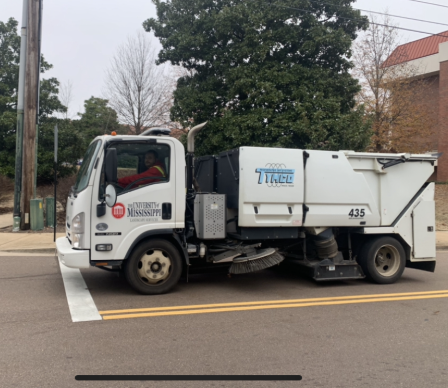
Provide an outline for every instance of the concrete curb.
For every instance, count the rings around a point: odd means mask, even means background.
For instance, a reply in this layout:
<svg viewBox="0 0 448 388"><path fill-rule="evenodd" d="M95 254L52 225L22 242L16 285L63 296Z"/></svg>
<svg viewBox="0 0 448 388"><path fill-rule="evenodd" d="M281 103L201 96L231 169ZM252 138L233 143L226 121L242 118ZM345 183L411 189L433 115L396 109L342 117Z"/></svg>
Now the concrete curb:
<svg viewBox="0 0 448 388"><path fill-rule="evenodd" d="M21 248L17 249L10 249L0 250L0 253L24 253L24 254L28 253L32 253L51 254L55 254L55 249L57 248Z"/></svg>

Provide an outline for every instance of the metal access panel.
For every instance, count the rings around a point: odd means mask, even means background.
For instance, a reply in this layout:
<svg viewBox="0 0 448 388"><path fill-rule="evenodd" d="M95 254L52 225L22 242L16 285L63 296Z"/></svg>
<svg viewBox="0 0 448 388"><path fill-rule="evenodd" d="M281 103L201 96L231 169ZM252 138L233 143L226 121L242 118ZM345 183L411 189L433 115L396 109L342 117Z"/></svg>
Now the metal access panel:
<svg viewBox="0 0 448 388"><path fill-rule="evenodd" d="M421 201L413 211L413 232L414 254L414 258L432 258L436 257L436 243L435 220L435 201Z"/></svg>
<svg viewBox="0 0 448 388"><path fill-rule="evenodd" d="M221 194L197 194L194 203L194 220L197 237L201 239L222 239L226 237L226 196Z"/></svg>
<svg viewBox="0 0 448 388"><path fill-rule="evenodd" d="M240 147L239 152L239 169L238 226L250 228L297 228L302 226L303 220L304 188L304 150L261 147ZM331 193L330 186L325 189ZM322 179L317 175L314 179Z"/></svg>

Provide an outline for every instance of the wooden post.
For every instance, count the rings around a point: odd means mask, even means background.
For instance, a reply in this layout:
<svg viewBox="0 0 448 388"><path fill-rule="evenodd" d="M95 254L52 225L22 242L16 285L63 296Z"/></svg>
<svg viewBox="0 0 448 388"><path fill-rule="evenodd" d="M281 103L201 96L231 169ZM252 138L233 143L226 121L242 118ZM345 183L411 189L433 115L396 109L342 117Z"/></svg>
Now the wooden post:
<svg viewBox="0 0 448 388"><path fill-rule="evenodd" d="M25 91L24 112L23 154L22 161L22 177L21 208L22 212L21 225L22 230L30 228L30 201L33 196L35 168L35 158L36 152L35 148L36 136L36 121L38 105L37 95L38 91L39 75L39 10L40 0L28 0L27 48L26 57Z"/></svg>

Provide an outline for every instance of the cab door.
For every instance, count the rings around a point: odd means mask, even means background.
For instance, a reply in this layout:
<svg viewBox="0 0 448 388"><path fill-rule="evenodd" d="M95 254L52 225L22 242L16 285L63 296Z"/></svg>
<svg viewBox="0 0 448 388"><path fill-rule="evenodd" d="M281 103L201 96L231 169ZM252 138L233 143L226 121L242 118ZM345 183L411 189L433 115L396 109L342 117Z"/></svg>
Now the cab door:
<svg viewBox="0 0 448 388"><path fill-rule="evenodd" d="M107 148L115 148L117 152L117 170L118 182L116 186L117 194L117 202L113 208L106 207L106 215L97 214L97 205L101 203L104 190L104 165L95 185L98 194L92 196L91 251L91 260L97 261L122 260L135 240L143 233L158 230L170 230L175 228L175 184L176 180L174 143L171 139L148 138L141 140L128 140L112 141L108 143ZM151 166L144 163L150 153L155 155L156 163ZM98 250L105 245L112 250Z"/></svg>

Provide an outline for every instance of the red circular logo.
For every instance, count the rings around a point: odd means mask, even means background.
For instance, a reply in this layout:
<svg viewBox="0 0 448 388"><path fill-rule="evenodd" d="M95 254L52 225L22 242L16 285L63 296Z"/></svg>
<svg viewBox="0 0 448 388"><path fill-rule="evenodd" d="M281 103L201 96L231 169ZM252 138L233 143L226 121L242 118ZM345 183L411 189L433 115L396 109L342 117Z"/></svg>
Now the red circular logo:
<svg viewBox="0 0 448 388"><path fill-rule="evenodd" d="M120 203L116 203L114 207L112 209L112 214L115 218L119 219L124 217L126 210L124 205Z"/></svg>

